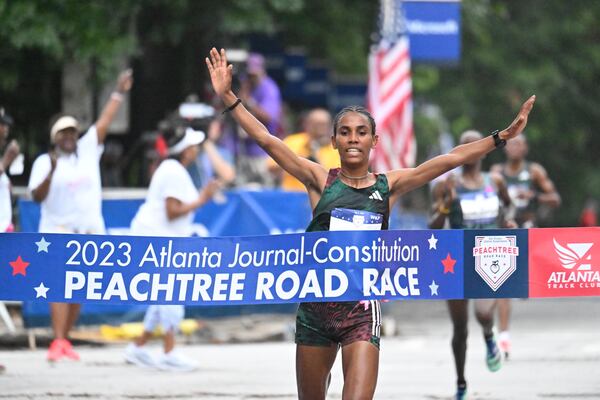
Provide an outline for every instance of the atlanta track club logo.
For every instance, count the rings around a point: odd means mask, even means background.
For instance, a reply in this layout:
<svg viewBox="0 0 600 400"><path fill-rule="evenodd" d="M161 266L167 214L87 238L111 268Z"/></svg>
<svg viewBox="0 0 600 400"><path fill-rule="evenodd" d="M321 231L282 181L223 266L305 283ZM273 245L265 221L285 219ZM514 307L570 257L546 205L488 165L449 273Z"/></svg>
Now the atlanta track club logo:
<svg viewBox="0 0 600 400"><path fill-rule="evenodd" d="M475 270L493 291L497 291L503 284L516 270L517 264L516 260L519 253L519 249L516 245L516 236L475 236L475 246L473 249L473 255L475 259Z"/></svg>
<svg viewBox="0 0 600 400"><path fill-rule="evenodd" d="M564 247L553 237L554 248L559 258L559 260L563 268L570 270L587 271L591 270L591 249L594 243L568 243Z"/></svg>
<svg viewBox="0 0 600 400"><path fill-rule="evenodd" d="M588 289L600 287L600 271L596 271L592 270L592 249L595 243L567 243L563 246L553 237L554 248L561 266L568 271L555 271L551 273L547 283L549 289Z"/></svg>
<svg viewBox="0 0 600 400"><path fill-rule="evenodd" d="M528 230L529 236L529 297L596 296L600 295L600 247L598 243L600 239L600 228L595 227L591 228L536 228Z"/></svg>

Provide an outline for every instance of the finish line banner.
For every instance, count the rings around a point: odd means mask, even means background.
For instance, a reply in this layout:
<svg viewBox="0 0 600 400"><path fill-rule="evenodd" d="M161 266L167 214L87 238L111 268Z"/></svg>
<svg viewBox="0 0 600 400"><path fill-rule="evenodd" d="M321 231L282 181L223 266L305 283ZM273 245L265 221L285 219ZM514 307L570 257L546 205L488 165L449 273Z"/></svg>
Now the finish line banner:
<svg viewBox="0 0 600 400"><path fill-rule="evenodd" d="M184 238L16 233L0 235L0 300L44 301L107 304L163 304L214 305L289 303L373 299L441 299L527 297L600 296L600 252L595 246L600 229L567 229L493 230L439 230L328 232L248 237Z"/></svg>
<svg viewBox="0 0 600 400"><path fill-rule="evenodd" d="M346 301L377 298L408 299L463 298L463 276L454 265L462 265L462 231L361 231L357 232L326 232L247 237L197 238L174 238L119 236L17 233L0 235L0 299L113 304L176 304L199 305L293 303L309 301Z"/></svg>

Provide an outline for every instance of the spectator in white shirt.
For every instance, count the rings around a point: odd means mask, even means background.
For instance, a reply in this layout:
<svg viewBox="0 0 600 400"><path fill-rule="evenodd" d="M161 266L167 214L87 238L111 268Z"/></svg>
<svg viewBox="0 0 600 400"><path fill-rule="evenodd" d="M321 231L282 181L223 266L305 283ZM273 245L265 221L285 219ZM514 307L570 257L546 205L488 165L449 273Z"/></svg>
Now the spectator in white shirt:
<svg viewBox="0 0 600 400"><path fill-rule="evenodd" d="M79 122L71 116L62 116L52 124L50 134L53 150L38 157L33 164L28 186L35 201L41 203L40 232L62 233L99 234L104 233L105 229L101 211L101 185L99 161L108 129L122 102L124 94L130 90L133 82L131 69L120 73L115 91L111 95L99 118L79 140ZM54 339L51 344L47 356L48 361L54 362L64 357L76 360L80 357L73 349L68 339L70 330L79 316L80 305L68 303L50 303L50 309Z"/></svg>
<svg viewBox="0 0 600 400"><path fill-rule="evenodd" d="M167 145L169 157L162 162L152 176L146 199L138 211L131 224L131 233L135 235L156 236L192 236L194 211L210 200L219 187L218 181L211 180L198 192L186 168L195 161L200 150L199 146L205 139L205 133L181 124L167 131L163 135ZM128 346L125 353L126 361L138 365L168 370L194 370L198 365L174 350L175 344L175 334L184 316L184 305L150 305L144 319L144 333ZM161 325L164 333L163 340L164 351L157 359L144 348L158 325Z"/></svg>

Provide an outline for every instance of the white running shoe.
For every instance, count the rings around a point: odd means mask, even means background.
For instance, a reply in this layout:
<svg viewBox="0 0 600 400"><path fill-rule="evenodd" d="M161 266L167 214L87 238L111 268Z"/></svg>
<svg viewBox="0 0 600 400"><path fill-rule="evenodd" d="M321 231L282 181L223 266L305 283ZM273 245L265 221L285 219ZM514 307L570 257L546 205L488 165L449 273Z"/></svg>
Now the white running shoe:
<svg viewBox="0 0 600 400"><path fill-rule="evenodd" d="M198 368L199 366L195 361L188 358L184 356L180 353L173 350L168 353L163 353L159 358L157 366L158 368L163 370L180 371L186 372L188 371L192 371Z"/></svg>
<svg viewBox="0 0 600 400"><path fill-rule="evenodd" d="M153 355L147 350L142 346L137 346L133 343L130 343L126 348L124 356L126 361L129 363L144 367L151 367L149 368L157 367L157 361Z"/></svg>

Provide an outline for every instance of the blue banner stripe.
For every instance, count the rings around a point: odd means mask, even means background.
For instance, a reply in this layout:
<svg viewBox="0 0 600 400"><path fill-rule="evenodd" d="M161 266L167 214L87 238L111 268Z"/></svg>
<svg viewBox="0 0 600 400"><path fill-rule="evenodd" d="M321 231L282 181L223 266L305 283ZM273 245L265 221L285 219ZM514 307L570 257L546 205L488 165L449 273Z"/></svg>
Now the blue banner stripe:
<svg viewBox="0 0 600 400"><path fill-rule="evenodd" d="M208 238L176 238L26 233L2 234L0 238L0 299L109 304L173 304L206 305L292 303L308 301L350 301L364 299L450 299L463 297L463 231L410 231L328 232L246 237Z"/></svg>

